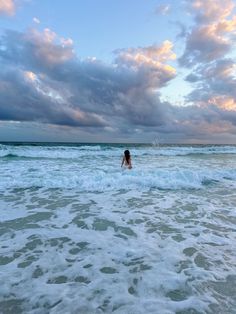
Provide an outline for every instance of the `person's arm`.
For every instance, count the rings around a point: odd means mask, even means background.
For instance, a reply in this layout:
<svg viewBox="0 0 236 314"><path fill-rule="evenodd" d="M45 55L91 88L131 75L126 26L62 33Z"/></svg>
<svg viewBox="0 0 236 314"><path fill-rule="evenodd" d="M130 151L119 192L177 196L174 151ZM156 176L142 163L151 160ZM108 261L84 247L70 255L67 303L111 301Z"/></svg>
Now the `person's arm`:
<svg viewBox="0 0 236 314"><path fill-rule="evenodd" d="M124 163L124 156L122 160L121 167L122 167Z"/></svg>

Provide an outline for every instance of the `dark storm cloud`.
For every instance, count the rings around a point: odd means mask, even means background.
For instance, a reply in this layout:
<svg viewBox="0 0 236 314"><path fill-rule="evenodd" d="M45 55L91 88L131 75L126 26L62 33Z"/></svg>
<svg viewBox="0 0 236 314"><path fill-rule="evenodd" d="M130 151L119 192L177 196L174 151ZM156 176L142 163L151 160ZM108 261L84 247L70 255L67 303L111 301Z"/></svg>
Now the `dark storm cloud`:
<svg viewBox="0 0 236 314"><path fill-rule="evenodd" d="M54 99L43 93L43 91L33 85L32 82L28 82L26 77L21 73L15 70L14 72L2 73L0 75L0 120L27 121L38 121L46 123L52 123L61 125L80 126L103 126L104 122L95 116L87 114L83 114L69 107L65 106L58 100Z"/></svg>

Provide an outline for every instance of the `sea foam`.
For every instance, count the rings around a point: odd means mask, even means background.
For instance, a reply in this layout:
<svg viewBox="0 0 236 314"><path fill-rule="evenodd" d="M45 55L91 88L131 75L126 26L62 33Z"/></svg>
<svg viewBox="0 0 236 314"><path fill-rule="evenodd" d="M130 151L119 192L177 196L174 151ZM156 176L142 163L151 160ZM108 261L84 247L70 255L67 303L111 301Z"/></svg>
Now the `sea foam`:
<svg viewBox="0 0 236 314"><path fill-rule="evenodd" d="M60 314L69 313L109 313L122 314L127 313L174 314L197 313L206 314L223 313L234 314L236 303L235 293L236 279L235 273L236 231L236 163L234 146L197 146L107 145L100 145L14 144L0 146L0 234L1 238L0 271L1 278L0 313ZM120 168L123 152L127 146L131 153L133 169L129 170Z"/></svg>

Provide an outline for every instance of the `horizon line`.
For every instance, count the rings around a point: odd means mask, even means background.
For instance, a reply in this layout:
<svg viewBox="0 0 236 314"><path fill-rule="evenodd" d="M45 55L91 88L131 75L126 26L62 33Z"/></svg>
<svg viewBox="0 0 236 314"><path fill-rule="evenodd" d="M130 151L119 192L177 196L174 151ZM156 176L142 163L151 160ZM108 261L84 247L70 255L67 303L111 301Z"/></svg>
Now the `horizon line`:
<svg viewBox="0 0 236 314"><path fill-rule="evenodd" d="M181 142L183 143L177 143L163 142L155 144L151 142L89 142L85 141L79 142L65 141L67 142L59 141L0 141L0 144L12 143L13 144L39 144L98 144L115 144L119 145L120 144L125 145L123 144L130 145L136 144L143 145L151 145L155 146L164 145L236 145L236 143L187 143Z"/></svg>

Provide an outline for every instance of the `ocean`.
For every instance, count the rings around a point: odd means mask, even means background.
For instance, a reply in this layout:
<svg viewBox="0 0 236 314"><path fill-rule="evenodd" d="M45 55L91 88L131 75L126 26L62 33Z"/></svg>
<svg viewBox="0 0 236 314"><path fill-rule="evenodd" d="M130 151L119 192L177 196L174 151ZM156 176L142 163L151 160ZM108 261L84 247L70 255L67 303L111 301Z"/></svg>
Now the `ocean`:
<svg viewBox="0 0 236 314"><path fill-rule="evenodd" d="M96 313L142 314L146 313L165 314L236 313L236 145L181 145L115 144L0 143L0 313L32 313L36 314L53 313L91 314ZM133 169L129 170L120 168L124 149L129 149L132 157Z"/></svg>

